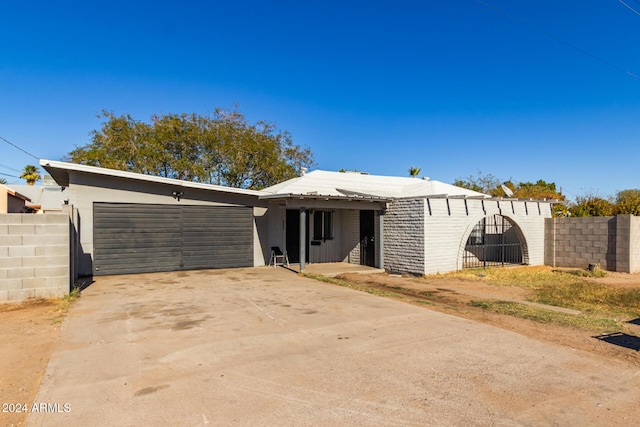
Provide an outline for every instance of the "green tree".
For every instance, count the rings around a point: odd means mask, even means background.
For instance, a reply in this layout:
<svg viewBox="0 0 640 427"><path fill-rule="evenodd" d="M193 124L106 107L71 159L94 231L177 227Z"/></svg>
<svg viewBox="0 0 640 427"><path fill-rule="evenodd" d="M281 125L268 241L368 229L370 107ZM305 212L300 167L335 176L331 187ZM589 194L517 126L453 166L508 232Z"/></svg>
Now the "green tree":
<svg viewBox="0 0 640 427"><path fill-rule="evenodd" d="M39 172L39 167L31 165L24 166L24 168L20 178L26 180L27 184L31 186L35 184L35 182L41 179Z"/></svg>
<svg viewBox="0 0 640 427"><path fill-rule="evenodd" d="M515 183L513 180L503 181L491 174L483 174L479 170L477 176L470 175L468 178L458 178L454 183L454 185L489 195L493 197L510 197L522 199L543 199L564 201L565 197L557 188L555 183L542 180L535 182L521 182ZM552 210L553 216L557 217L562 216L567 216L568 210L566 203L558 203L553 205ZM503 186L511 190L511 195L506 193Z"/></svg>
<svg viewBox="0 0 640 427"><path fill-rule="evenodd" d="M478 176L471 175L465 178L459 178L454 181L453 185L474 191L494 196L499 196L504 195L504 193L500 194L502 181L491 174L484 174L478 169Z"/></svg>
<svg viewBox="0 0 640 427"><path fill-rule="evenodd" d="M7 180L5 178L1 178L0 176L0 184L7 184Z"/></svg>
<svg viewBox="0 0 640 427"><path fill-rule="evenodd" d="M621 214L630 214L640 216L640 189L629 189L618 192L616 199L616 213Z"/></svg>
<svg viewBox="0 0 640 427"><path fill-rule="evenodd" d="M411 166L408 171L410 176L413 177L418 177L421 171L421 168L417 167Z"/></svg>
<svg viewBox="0 0 640 427"><path fill-rule="evenodd" d="M290 132L278 130L274 124L261 121L251 125L240 112L217 109L210 115L188 114L153 115L149 123L136 120L127 114L117 116L112 112L104 111L98 117L105 119L100 130L91 131L91 142L70 152L65 159L72 162L178 179L217 184L241 188L260 189L296 176L301 168L313 166L313 155L309 149L294 144Z"/></svg>
<svg viewBox="0 0 640 427"><path fill-rule="evenodd" d="M565 196L558 191L555 183L542 180L535 182L520 182L516 183L512 180L504 181L491 174L484 174L479 170L477 176L471 175L466 178L458 178L453 185L473 190L496 197L509 197L505 192L502 186L509 188L513 194L511 197L518 198L523 198L557 200L565 200Z"/></svg>
<svg viewBox="0 0 640 427"><path fill-rule="evenodd" d="M520 182L514 188L514 197L521 198L543 199L552 200L565 200L565 196L558 191L555 183L551 182L548 183L543 180L539 180L535 183L529 182Z"/></svg>
<svg viewBox="0 0 640 427"><path fill-rule="evenodd" d="M616 206L610 201L600 197L590 194L588 195L580 196L576 198L576 202L569 207L570 216L580 217L603 216L612 216L616 214Z"/></svg>

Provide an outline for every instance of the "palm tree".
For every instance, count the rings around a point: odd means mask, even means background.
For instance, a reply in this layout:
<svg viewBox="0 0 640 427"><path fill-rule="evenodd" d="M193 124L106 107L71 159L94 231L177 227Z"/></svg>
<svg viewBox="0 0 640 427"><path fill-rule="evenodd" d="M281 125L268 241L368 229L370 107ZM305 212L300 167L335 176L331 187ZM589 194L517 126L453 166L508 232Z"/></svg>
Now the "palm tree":
<svg viewBox="0 0 640 427"><path fill-rule="evenodd" d="M7 182L5 178L0 178L0 184L7 184Z"/></svg>
<svg viewBox="0 0 640 427"><path fill-rule="evenodd" d="M36 181L40 180L41 178L38 167L31 165L26 165L20 177L21 179L25 179L28 185L34 185Z"/></svg>
<svg viewBox="0 0 640 427"><path fill-rule="evenodd" d="M411 177L418 177L419 174L422 168L416 167L411 166L408 171Z"/></svg>

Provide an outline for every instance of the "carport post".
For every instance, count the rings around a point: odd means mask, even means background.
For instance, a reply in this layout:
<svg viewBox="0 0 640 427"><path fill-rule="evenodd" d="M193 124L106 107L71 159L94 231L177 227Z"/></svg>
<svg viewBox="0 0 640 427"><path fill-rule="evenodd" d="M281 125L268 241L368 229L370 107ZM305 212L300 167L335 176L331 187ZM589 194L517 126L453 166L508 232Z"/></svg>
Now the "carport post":
<svg viewBox="0 0 640 427"><path fill-rule="evenodd" d="M306 250L306 210L303 206L300 209L300 241L299 246L300 272L303 272L305 268Z"/></svg>

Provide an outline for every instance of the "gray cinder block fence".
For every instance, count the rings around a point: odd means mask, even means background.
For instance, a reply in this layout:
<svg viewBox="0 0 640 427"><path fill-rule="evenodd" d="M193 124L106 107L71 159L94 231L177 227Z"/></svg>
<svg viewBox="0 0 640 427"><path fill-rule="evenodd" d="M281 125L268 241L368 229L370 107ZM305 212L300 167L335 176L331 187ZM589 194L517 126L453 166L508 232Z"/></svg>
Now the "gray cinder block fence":
<svg viewBox="0 0 640 427"><path fill-rule="evenodd" d="M576 267L585 268L590 264L599 264L605 270L629 273L640 272L640 217L629 215L620 215L613 217L551 218L545 219L545 264L556 267Z"/></svg>

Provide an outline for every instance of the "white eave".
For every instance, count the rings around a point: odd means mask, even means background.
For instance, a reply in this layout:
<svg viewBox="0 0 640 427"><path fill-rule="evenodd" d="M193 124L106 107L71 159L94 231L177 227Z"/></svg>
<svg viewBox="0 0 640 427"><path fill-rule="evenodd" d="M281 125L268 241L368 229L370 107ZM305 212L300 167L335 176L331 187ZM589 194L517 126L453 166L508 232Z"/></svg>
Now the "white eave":
<svg viewBox="0 0 640 427"><path fill-rule="evenodd" d="M286 199L309 200L339 201L361 201L380 202L389 203L394 199L374 196L356 195L346 195L342 196L336 195L307 194L285 193L276 193L274 194L263 194L258 197L262 200L281 200Z"/></svg>
<svg viewBox="0 0 640 427"><path fill-rule="evenodd" d="M58 185L66 187L69 186L69 172L77 172L119 178L150 182L162 184L167 184L178 187L191 188L235 194L254 196L259 196L265 193L261 191L237 188L174 179L136 173L99 167L56 161L41 159L40 164L52 177Z"/></svg>

